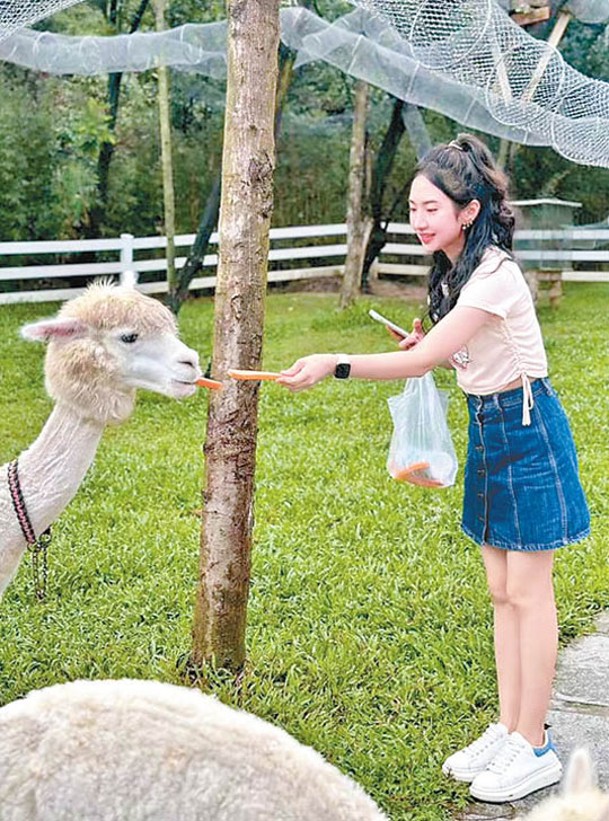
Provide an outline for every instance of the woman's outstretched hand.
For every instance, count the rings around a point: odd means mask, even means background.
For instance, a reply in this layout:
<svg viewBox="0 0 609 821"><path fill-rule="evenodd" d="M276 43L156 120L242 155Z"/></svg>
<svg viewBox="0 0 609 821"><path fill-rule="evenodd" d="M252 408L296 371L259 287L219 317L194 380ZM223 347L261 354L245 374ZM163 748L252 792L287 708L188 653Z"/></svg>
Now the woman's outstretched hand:
<svg viewBox="0 0 609 821"><path fill-rule="evenodd" d="M387 326L387 329L390 335L399 342L400 349L404 350L408 350L414 347L424 338L425 334L423 330L422 321L418 318L413 319L412 332L405 337L404 337L397 333Z"/></svg>
<svg viewBox="0 0 609 821"><path fill-rule="evenodd" d="M334 354L314 354L297 360L290 368L281 372L275 383L283 385L293 392L301 391L309 388L326 377L334 373L338 357Z"/></svg>

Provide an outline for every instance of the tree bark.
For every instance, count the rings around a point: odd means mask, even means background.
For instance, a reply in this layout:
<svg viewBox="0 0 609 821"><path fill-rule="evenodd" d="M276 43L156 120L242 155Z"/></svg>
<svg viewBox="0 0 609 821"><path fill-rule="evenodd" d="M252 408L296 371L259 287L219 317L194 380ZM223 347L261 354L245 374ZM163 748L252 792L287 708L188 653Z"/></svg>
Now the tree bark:
<svg viewBox="0 0 609 821"><path fill-rule="evenodd" d="M88 238L99 237L105 216L108 198L110 168L114 152L114 142L105 141L101 145L97 165L97 202L91 210L90 219L87 234ZM119 71L108 76L107 97L108 113L110 130L114 132L117 123L120 98L120 92L123 74ZM150 0L140 0L140 3L132 19L129 29L130 34L138 30L149 4ZM113 2L109 7L107 14L108 21L118 33L118 10L117 3Z"/></svg>
<svg viewBox="0 0 609 821"><path fill-rule="evenodd" d="M168 294L167 304L176 316L180 310L181 306L188 296L190 285L195 276L202 270L205 254L212 234L217 224L220 210L221 192L221 174L218 172L207 200L197 231L194 242L184 264L177 274L177 289L175 295Z"/></svg>
<svg viewBox="0 0 609 821"><path fill-rule="evenodd" d="M218 275L217 279L212 370L215 377L224 378L229 367L258 368L261 361L269 235L273 201L274 125L279 35L279 0L228 0L228 78L223 153L223 172ZM194 616L192 661L197 669L208 663L237 672L245 662L245 628L249 587L258 399L258 383L227 381L225 389L210 396L205 454L206 470L200 561L200 577Z"/></svg>
<svg viewBox="0 0 609 821"><path fill-rule="evenodd" d="M410 141L415 151L418 161L432 148L432 141L419 107L413 104L407 102L404 107L402 113L403 121Z"/></svg>
<svg viewBox="0 0 609 821"><path fill-rule="evenodd" d="M362 290L367 291L371 267L385 244L387 237L387 227L406 192L408 181L390 206L385 209L383 202L386 183L391 173L400 142L406 130L419 160L431 147L432 143L425 123L418 107L396 98L390 123L378 153L373 172L371 190L371 210L372 218L367 241L362 278Z"/></svg>
<svg viewBox="0 0 609 821"><path fill-rule="evenodd" d="M169 73L167 66L159 65L157 69L159 117L164 213L164 230L167 242L166 256L167 270L167 279L169 300L175 300L178 287L175 262L175 196L173 172L170 112ZM166 0L153 0L156 22L156 29L159 33L165 29L165 20Z"/></svg>
<svg viewBox="0 0 609 821"><path fill-rule="evenodd" d="M345 309L354 303L360 288L366 244L366 227L364 211L364 198L366 159L366 123L369 89L368 84L362 80L357 80L355 88L355 96L353 118L353 126L350 153L349 185L347 211L347 252L344 272L339 301L339 308Z"/></svg>
<svg viewBox="0 0 609 821"><path fill-rule="evenodd" d="M391 172L399 144L404 133L405 126L402 114L405 103L399 99L395 99L391 120L380 147L373 167L370 198L370 208L372 219L372 226L369 236L365 253L362 278L362 289L366 291L368 284L368 279L371 266L386 242L386 231L388 220L384 220L383 198L386 182Z"/></svg>

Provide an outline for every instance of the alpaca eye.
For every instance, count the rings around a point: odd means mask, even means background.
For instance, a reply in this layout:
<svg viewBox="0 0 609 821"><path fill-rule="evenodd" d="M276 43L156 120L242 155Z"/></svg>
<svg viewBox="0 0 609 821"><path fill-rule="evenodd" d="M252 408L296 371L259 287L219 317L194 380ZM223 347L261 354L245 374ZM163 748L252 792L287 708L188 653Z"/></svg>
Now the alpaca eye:
<svg viewBox="0 0 609 821"><path fill-rule="evenodd" d="M130 344L134 343L138 338L138 334L136 333L131 333L129 334L123 334L120 338L123 343Z"/></svg>

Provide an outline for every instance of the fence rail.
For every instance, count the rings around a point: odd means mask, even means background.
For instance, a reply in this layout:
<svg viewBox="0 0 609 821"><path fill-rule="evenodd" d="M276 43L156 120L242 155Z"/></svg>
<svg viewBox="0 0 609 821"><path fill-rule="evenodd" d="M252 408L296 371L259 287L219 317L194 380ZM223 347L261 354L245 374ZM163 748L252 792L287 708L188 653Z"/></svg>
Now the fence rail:
<svg viewBox="0 0 609 821"><path fill-rule="evenodd" d="M137 237L124 233L120 237L107 239L36 242L0 242L0 261L5 258L8 264L0 266L0 304L65 300L80 293L89 280L101 276L138 281L138 288L147 293L166 293L166 260L162 252L168 244L163 236ZM560 230L524 230L516 232L516 254L525 269L553 271L561 280L609 282L609 229L568 228ZM346 226L342 224L282 227L271 229L268 280L273 283L339 275L343 272L346 252ZM429 263L425 250L418 242L410 225L403 223L389 223L388 240L375 264L374 274L381 276L418 276L427 273ZM193 279L190 288L195 291L213 289L216 283L217 254L205 255L203 266L211 274ZM195 239L195 234L183 234L175 238L176 249L190 248ZM209 244L217 246L218 234L213 233ZM186 257L175 258L178 269L184 264ZM38 283L35 289L24 288L24 283ZM56 258L48 264L39 261L52 256ZM335 238L344 238L342 242L331 242Z"/></svg>

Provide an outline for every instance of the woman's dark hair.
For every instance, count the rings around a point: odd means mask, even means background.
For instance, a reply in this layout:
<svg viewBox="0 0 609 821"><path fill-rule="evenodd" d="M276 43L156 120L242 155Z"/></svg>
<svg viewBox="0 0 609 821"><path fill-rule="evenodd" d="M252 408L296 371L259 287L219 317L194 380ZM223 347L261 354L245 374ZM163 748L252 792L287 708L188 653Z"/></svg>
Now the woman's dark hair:
<svg viewBox="0 0 609 821"><path fill-rule="evenodd" d="M459 212L474 199L480 201L480 212L470 227L465 229L465 244L462 252L453 265L443 251L434 252L428 283L429 299L429 319L435 324L454 307L461 290L479 264L486 249L493 245L511 254L514 229L514 217L507 200L507 177L496 165L488 147L477 138L468 134L460 134L456 140L433 148L424 156L415 169L415 176L423 175L454 202Z"/></svg>

